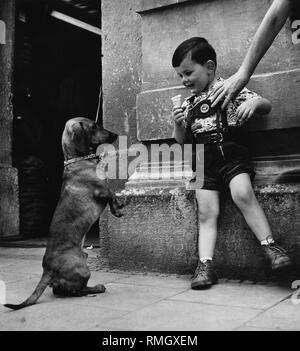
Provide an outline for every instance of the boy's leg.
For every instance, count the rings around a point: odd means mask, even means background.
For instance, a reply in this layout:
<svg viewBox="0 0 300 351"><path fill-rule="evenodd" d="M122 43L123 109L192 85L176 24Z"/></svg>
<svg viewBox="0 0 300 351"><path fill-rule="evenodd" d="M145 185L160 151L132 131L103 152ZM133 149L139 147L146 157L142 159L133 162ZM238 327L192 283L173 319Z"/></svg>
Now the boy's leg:
<svg viewBox="0 0 300 351"><path fill-rule="evenodd" d="M199 264L192 279L191 287L194 289L198 289L212 285L217 280L212 268L211 263L213 257L217 236L217 221L219 213L219 191L196 189L196 197L198 205L198 227L199 239L198 244L199 260Z"/></svg>
<svg viewBox="0 0 300 351"><path fill-rule="evenodd" d="M289 257L285 253L285 251L274 242L270 226L263 210L257 200L250 179L249 174L245 173L241 173L234 177L229 183L232 199L241 211L247 223L261 244L265 254L270 262L273 269L276 269L291 264Z"/></svg>
<svg viewBox="0 0 300 351"><path fill-rule="evenodd" d="M257 200L250 179L249 174L245 173L236 175L230 182L229 186L231 193L232 198L235 203L241 211L247 223L259 241L265 240L268 236L272 236L272 232L267 219L263 210Z"/></svg>
<svg viewBox="0 0 300 351"><path fill-rule="evenodd" d="M197 189L195 193L198 205L198 229L199 237L198 246L199 258L208 257L212 258L214 252L217 236L217 221L219 214L219 191Z"/></svg>

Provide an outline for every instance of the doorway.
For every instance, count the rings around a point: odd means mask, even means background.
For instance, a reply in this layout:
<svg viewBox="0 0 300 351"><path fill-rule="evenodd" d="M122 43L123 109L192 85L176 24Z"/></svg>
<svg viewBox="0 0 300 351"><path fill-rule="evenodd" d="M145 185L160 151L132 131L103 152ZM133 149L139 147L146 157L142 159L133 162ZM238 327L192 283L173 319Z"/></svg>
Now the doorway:
<svg viewBox="0 0 300 351"><path fill-rule="evenodd" d="M101 85L101 38L100 34L101 20L101 3L97 0L78 1L74 0L37 1L29 0L17 0L16 16L13 101L14 117L14 137L13 154L14 166L19 170L20 200L20 231L23 238L43 237L47 236L49 225L60 194L63 168L63 156L61 148L61 137L66 121L71 118L82 116L95 120L99 105L99 93ZM102 123L101 110L98 119ZM98 235L98 229L94 232Z"/></svg>

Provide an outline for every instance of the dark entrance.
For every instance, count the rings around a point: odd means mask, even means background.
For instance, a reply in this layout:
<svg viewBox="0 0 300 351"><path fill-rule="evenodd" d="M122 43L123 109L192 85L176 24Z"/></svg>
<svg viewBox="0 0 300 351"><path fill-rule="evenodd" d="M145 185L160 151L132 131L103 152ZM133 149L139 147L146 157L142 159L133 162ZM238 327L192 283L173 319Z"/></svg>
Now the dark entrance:
<svg viewBox="0 0 300 351"><path fill-rule="evenodd" d="M66 121L71 118L81 116L95 120L99 101L99 92L101 84L101 41L100 30L101 24L100 1L96 0L76 1L77 0L43 1L21 0L17 2L15 48L14 77L14 98L13 102L14 114L14 142L13 155L14 165L19 171L20 199L20 231L22 236L27 238L46 236L51 218L59 197L63 166L63 157L61 149L61 136ZM101 110L99 118L101 121Z"/></svg>

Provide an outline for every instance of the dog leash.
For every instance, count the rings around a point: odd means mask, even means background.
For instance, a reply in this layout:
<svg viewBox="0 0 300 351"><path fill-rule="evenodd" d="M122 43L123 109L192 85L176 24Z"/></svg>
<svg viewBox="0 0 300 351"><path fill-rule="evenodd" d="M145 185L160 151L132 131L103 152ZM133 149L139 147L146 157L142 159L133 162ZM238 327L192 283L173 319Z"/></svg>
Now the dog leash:
<svg viewBox="0 0 300 351"><path fill-rule="evenodd" d="M64 167L65 167L70 164L81 161L91 159L98 159L98 163L99 162L104 158L105 154L104 152L99 155L95 154L92 154L76 158L73 158L66 161L64 161Z"/></svg>

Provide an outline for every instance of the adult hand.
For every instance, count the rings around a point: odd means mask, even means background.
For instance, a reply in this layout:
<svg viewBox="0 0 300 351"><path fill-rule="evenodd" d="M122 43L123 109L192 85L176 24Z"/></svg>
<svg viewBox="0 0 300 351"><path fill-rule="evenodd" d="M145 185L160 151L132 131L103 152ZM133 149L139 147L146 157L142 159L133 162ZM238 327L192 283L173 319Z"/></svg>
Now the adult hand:
<svg viewBox="0 0 300 351"><path fill-rule="evenodd" d="M230 101L234 99L237 95L245 86L248 82L250 78L241 70L240 70L230 77L217 87L211 97L212 105L212 107L216 106L219 103L223 101L221 108L224 110Z"/></svg>

